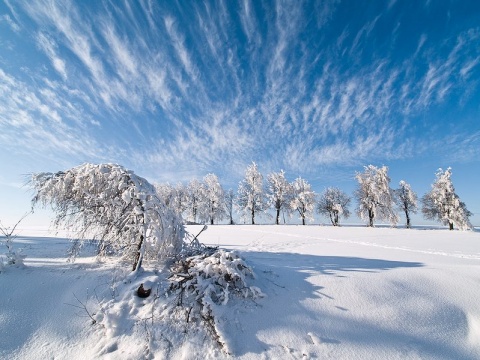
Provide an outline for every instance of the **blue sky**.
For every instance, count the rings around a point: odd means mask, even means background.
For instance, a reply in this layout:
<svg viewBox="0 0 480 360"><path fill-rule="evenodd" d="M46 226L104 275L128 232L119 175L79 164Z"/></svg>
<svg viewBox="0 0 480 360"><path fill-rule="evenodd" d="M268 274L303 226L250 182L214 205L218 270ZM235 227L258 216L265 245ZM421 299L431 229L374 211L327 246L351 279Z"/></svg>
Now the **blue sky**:
<svg viewBox="0 0 480 360"><path fill-rule="evenodd" d="M338 186L350 194L355 187L354 173L369 164L389 166L393 188L403 179L421 196L429 190L437 168L452 166L455 188L474 215L473 222L480 226L480 1L205 1L62 1L0 0L0 218L14 218L28 209L30 193L22 186L25 173L62 170L85 162L116 162L153 181L176 183L215 172L225 187L236 189L246 166L255 160L264 174L284 169L290 181L299 176L306 178L319 193L327 186Z"/></svg>

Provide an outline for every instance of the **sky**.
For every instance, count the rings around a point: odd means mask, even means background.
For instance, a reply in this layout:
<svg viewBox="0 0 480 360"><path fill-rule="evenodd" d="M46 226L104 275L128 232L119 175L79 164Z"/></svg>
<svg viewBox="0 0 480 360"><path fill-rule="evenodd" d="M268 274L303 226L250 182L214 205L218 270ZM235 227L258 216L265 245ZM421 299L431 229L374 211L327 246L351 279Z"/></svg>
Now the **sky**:
<svg viewBox="0 0 480 360"><path fill-rule="evenodd" d="M365 165L388 166L393 189L404 179L420 197L429 190L438 168L452 167L454 188L472 213L474 226L480 223L480 1L450 1L386 0L345 1L331 0L309 1L65 1L0 0L0 222L11 223L30 208L31 193L25 185L27 175L36 172L56 172L87 162L118 163L153 182L185 183L215 172L224 187L237 189L246 167L254 160L264 175L283 168L289 181L301 176L311 183L314 190L321 193L325 187L336 186L351 194L357 185L354 177Z"/></svg>

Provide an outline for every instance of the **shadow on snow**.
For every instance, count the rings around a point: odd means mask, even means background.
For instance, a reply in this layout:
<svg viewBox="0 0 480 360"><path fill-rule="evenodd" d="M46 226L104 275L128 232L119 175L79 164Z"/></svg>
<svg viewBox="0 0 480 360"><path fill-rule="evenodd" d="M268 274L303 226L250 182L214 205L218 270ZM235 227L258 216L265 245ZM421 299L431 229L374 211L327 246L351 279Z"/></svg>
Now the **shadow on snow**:
<svg viewBox="0 0 480 360"><path fill-rule="evenodd" d="M336 299L330 294L328 287L315 284L329 283L320 279L311 280L315 277L334 276L340 281L353 272L371 273L374 282L376 273L402 268L421 268L423 263L336 256L319 256L288 253L253 252L242 252L248 263L254 267L257 279L256 283L268 296L264 299L260 300L254 309L246 307L235 315L229 315L227 332L232 337L231 344L234 355L238 356L250 353L260 354L270 349L280 342L287 351L298 346L301 355L302 347L309 346L321 351L344 342L368 350L381 346L403 352L406 356L410 350L433 358L469 358L466 354L460 353L456 349L428 330L425 338L408 332L409 322L431 329L442 325L444 332L458 332L459 323L466 323L465 315L460 309L444 304L426 317L418 319L418 311L410 302L404 314L397 314L404 310L396 308L401 301L409 302L408 296L421 296L423 300L435 302L435 294L428 293L419 295L408 291L408 286L402 283L389 294L377 294L395 302L390 310L397 311L396 320L404 323L398 330L387 320L382 321L366 319L360 319L355 315L356 309L348 309L342 299ZM437 324L427 323L433 318Z"/></svg>

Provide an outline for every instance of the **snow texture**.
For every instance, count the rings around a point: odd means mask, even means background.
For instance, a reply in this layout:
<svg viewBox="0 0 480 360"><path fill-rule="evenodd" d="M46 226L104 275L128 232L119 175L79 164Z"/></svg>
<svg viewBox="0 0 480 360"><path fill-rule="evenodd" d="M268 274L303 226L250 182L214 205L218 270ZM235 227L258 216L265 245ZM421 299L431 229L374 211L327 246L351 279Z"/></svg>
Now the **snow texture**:
<svg viewBox="0 0 480 360"><path fill-rule="evenodd" d="M480 359L480 261L480 232L449 231L444 228L427 228L397 229L389 227L260 225L211 226L199 236L209 246L220 246L214 257L195 257L191 269L199 286L205 288L222 279L219 275L233 271L251 289L260 289L265 296L252 299L233 295L233 290L212 290L210 297L218 331L230 354L222 350L205 328L184 320L188 309L172 312L177 293L174 288L165 296L174 280L165 266L145 267L144 271L132 274L116 261L99 262L94 255L95 247L87 247L74 264L65 262L69 240L21 231L14 245L26 255L24 268L8 267L0 275L0 358L16 360L57 359L221 359L225 358L254 359ZM147 299L135 296L140 283L153 291ZM189 226L186 230L197 234L200 226ZM207 273L215 276L205 281ZM255 279L248 274L250 270L255 273Z"/></svg>

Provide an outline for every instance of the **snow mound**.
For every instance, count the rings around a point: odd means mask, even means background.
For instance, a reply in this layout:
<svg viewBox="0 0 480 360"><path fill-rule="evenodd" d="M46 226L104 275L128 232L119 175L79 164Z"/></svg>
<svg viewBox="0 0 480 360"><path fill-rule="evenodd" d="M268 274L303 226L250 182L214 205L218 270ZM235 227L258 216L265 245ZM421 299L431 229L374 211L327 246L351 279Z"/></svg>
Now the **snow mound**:
<svg viewBox="0 0 480 360"><path fill-rule="evenodd" d="M209 252L180 259L172 265L170 271L166 266L162 271L156 270L146 271L131 278L127 278L115 288L119 295L101 304L95 316L95 322L105 335L97 346L97 355L101 357L128 353L131 356L150 358L162 353L168 358L183 356L177 351L183 351L195 343L202 344L210 342L209 351L227 354L231 352L229 344L229 335L224 330L222 317L225 307L232 299L247 300L265 296L259 288L248 284L248 279L254 279L254 272L236 252L209 248ZM149 294L145 297L140 297L139 287Z"/></svg>

